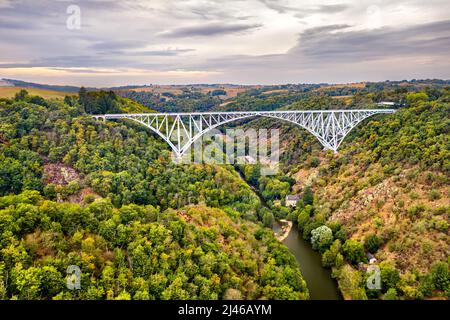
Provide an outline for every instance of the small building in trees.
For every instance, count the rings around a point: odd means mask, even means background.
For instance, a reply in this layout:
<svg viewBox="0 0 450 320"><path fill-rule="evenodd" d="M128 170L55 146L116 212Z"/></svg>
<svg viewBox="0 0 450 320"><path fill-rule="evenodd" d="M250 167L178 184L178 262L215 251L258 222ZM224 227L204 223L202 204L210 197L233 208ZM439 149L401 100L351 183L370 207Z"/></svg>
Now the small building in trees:
<svg viewBox="0 0 450 320"><path fill-rule="evenodd" d="M396 104L395 102L383 101L381 102L379 102L378 105L385 106L395 106Z"/></svg>
<svg viewBox="0 0 450 320"><path fill-rule="evenodd" d="M377 262L377 260L373 254L369 253L366 254L367 259L369 262L369 264L373 264Z"/></svg>
<svg viewBox="0 0 450 320"><path fill-rule="evenodd" d="M297 203L298 199L299 201L299 196L297 195L287 195L286 198L285 205L288 207L295 207Z"/></svg>

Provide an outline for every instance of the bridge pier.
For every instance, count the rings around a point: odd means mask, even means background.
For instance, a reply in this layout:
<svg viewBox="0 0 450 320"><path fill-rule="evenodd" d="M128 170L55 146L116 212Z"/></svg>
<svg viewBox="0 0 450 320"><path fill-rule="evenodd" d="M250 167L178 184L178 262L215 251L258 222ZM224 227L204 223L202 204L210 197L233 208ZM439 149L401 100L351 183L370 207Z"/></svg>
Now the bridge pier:
<svg viewBox="0 0 450 320"><path fill-rule="evenodd" d="M106 122L106 116L100 115L97 115L93 116L94 119L98 121L99 120L104 120L102 121Z"/></svg>

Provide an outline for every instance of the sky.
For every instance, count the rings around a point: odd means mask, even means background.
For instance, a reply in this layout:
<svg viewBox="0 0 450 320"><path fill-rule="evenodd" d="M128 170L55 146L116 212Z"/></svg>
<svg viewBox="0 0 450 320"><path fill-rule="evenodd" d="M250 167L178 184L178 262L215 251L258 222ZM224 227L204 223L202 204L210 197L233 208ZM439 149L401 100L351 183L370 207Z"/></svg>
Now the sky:
<svg viewBox="0 0 450 320"><path fill-rule="evenodd" d="M347 83L352 82L435 78L450 79L450 1L446 0L331 0L119 0L0 0L0 78L9 78L42 83L101 87L136 84L182 84L205 83L263 84L308 83Z"/></svg>

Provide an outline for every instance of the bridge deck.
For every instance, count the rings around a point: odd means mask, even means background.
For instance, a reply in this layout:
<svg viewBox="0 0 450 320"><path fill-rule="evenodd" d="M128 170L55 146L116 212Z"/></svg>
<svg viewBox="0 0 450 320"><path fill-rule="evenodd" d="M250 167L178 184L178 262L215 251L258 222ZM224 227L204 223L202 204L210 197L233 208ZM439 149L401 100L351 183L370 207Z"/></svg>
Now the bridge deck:
<svg viewBox="0 0 450 320"><path fill-rule="evenodd" d="M199 112L165 113L149 113L93 115L92 117L98 119L128 119L139 123L151 129L165 140L176 153L177 157L181 157L200 136L216 127L236 120L258 116L269 117L294 123L302 127L314 135L325 148L336 151L343 140L353 127L365 119L376 114L388 114L396 112L396 109L342 109L340 110L292 110L258 111Z"/></svg>
<svg viewBox="0 0 450 320"><path fill-rule="evenodd" d="M142 113L110 114L105 114L93 115L93 117L104 116L111 118L123 118L131 116L167 116L165 115L174 116L215 115L244 115L253 114L257 115L264 114L288 114L311 113L341 113L364 112L391 113L395 113L396 109L333 109L331 110L292 110L260 111L228 111L220 112L222 111L214 112L193 112L171 113Z"/></svg>

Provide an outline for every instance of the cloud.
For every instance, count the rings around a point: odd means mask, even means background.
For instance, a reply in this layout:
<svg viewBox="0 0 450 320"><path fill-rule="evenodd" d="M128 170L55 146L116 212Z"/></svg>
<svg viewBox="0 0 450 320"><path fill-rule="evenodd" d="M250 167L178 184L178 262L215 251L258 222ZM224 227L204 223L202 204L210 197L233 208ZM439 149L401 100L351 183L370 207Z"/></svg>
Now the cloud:
<svg viewBox="0 0 450 320"><path fill-rule="evenodd" d="M215 36L220 35L233 34L247 32L261 27L261 24L230 24L212 23L207 24L197 25L192 26L177 28L166 32L162 32L160 35L167 38L199 37Z"/></svg>
<svg viewBox="0 0 450 320"><path fill-rule="evenodd" d="M132 49L145 47L147 43L145 41L139 40L107 40L105 41L97 41L89 46L90 49L105 51L123 49Z"/></svg>
<svg viewBox="0 0 450 320"><path fill-rule="evenodd" d="M303 18L309 15L317 13L324 14L332 14L336 13L341 12L349 8L348 4L333 4L319 5L307 6L303 5L299 6L292 5L282 1L276 0L258 0L262 3L268 8L273 10L281 14L290 13L295 13L295 17Z"/></svg>
<svg viewBox="0 0 450 320"><path fill-rule="evenodd" d="M306 30L300 34L298 45L289 52L294 55L300 54L306 57L310 60L315 60L323 62L347 62L363 60L381 59L394 56L413 56L426 55L435 56L450 53L450 20L436 22L413 26L396 28L386 27L374 30L368 30L348 31L349 25L337 25L325 26Z"/></svg>
<svg viewBox="0 0 450 320"><path fill-rule="evenodd" d="M17 30L23 30L32 29L36 27L36 23L24 23L23 21L17 20L13 20L5 18L0 19L0 30L3 29L8 29L12 30L16 29Z"/></svg>
<svg viewBox="0 0 450 320"><path fill-rule="evenodd" d="M38 67L59 68L71 68L94 67L103 67L105 68L119 65L126 66L133 65L133 63L125 60L121 59L108 58L103 56L83 55L73 55L71 56L54 56L31 60L29 63L8 63L0 64L0 68L34 68Z"/></svg>
<svg viewBox="0 0 450 320"><path fill-rule="evenodd" d="M307 29L303 31L300 35L301 40L312 39L310 40L316 39L320 41L322 36L337 31L350 28L351 26L352 25L344 24L335 24L331 25L326 25L318 27L310 28Z"/></svg>
<svg viewBox="0 0 450 320"><path fill-rule="evenodd" d="M142 51L126 52L122 52L127 55L140 56L160 56L162 57L167 56L165 57L176 56L186 53L195 51L195 49L169 49L165 50L152 50Z"/></svg>
<svg viewBox="0 0 450 320"><path fill-rule="evenodd" d="M133 56L142 56L163 57L173 57L178 56L182 54L195 51L195 49L167 49L163 50L155 50L133 51L112 51L108 53L116 55Z"/></svg>
<svg viewBox="0 0 450 320"><path fill-rule="evenodd" d="M93 49L97 52L110 55L121 56L121 55L128 56L176 56L185 53L195 51L195 49L174 49L170 48L158 50L145 50L145 49L149 43L147 41L137 40L109 40L107 41L95 41L93 44L89 45L89 49Z"/></svg>
<svg viewBox="0 0 450 320"><path fill-rule="evenodd" d="M59 71L71 73L82 74L115 74L118 72L117 71L109 69L103 69L105 70L100 69L90 68L64 68L52 67L46 69L50 70Z"/></svg>
<svg viewBox="0 0 450 320"><path fill-rule="evenodd" d="M259 0L270 9L282 14L283 13L295 11L300 11L300 9L283 4L281 4L281 1L277 0Z"/></svg>
<svg viewBox="0 0 450 320"><path fill-rule="evenodd" d="M450 20L413 26L397 28L390 27L377 30L352 30L350 25L331 25L308 29L301 33L295 46L283 54L259 55L234 55L211 58L200 64L194 64L187 67L206 70L220 70L225 73L237 75L243 83L277 83L276 79L284 79L284 82L336 82L340 81L402 79L410 77L439 77L446 78L450 72L450 59L447 54L450 50Z"/></svg>
<svg viewBox="0 0 450 320"><path fill-rule="evenodd" d="M344 11L348 9L349 7L348 5L344 4L335 4L333 5L320 5L314 9L312 10L317 12L330 14L331 13L336 13Z"/></svg>
<svg viewBox="0 0 450 320"><path fill-rule="evenodd" d="M120 0L39 0L0 0L0 73L24 75L29 69L29 74L39 78L39 70L47 68L55 74L70 74L81 81L83 74L93 74L86 79L101 84L112 72L118 84L126 84L131 70L140 70L140 79L145 79L145 70L149 70L147 83L155 79L163 80L166 71L168 81L173 79L168 73L174 70L183 70L177 81L194 69L198 78L206 74L205 82L212 81L259 83L295 81L310 82L316 79L323 81L360 75L365 80L385 76L402 76L413 73L416 78L450 74L450 63L448 55L450 48L450 25L447 12L450 8L449 0L400 0L395 2L384 0L361 0L353 3L349 0L319 1L277 0L230 0L225 3L221 0ZM72 3L81 7L81 30L66 29L67 7ZM150 78L157 73L158 78Z"/></svg>

